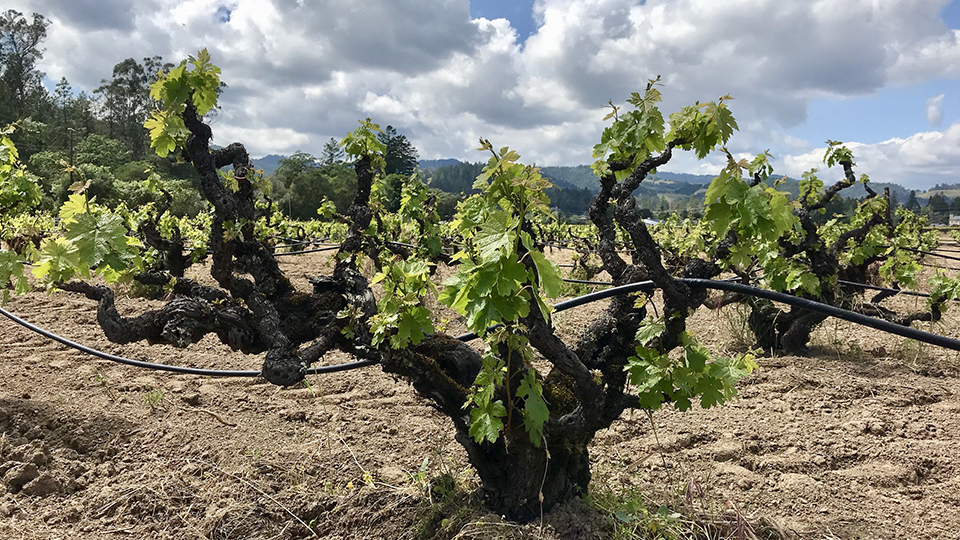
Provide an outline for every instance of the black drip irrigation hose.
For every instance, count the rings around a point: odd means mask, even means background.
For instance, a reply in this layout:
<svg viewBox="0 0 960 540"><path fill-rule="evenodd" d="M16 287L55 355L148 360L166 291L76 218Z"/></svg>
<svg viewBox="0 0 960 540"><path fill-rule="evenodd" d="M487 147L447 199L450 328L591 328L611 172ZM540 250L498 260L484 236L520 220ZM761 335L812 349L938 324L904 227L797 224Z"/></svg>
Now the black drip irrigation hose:
<svg viewBox="0 0 960 540"><path fill-rule="evenodd" d="M293 243L270 246L266 246L273 249L277 249L288 248L306 245L314 245L318 246L331 245L341 245L339 244L330 244L321 240L311 240L307 241L304 241Z"/></svg>
<svg viewBox="0 0 960 540"><path fill-rule="evenodd" d="M131 359L107 353L77 343L32 324L0 307L0 313L20 325L43 336L67 346L102 359L122 364L155 370L186 374L220 377L259 377L261 372L257 370L215 370L153 363ZM330 373L358 368L376 364L375 360L365 360L328 366L311 367L307 370L307 374L317 374Z"/></svg>
<svg viewBox="0 0 960 540"><path fill-rule="evenodd" d="M954 350L960 351L960 340L934 334L825 304L787 294L732 282L694 278L676 278L680 282L695 287L737 292L782 303L835 317L904 337ZM592 302L623 294L653 290L657 286L651 281L643 281L599 291L556 304L553 311L558 312ZM469 341L479 337L474 333L468 333L455 337L462 341Z"/></svg>
<svg viewBox="0 0 960 540"><path fill-rule="evenodd" d="M942 255L934 252L922 250L914 248L904 247L900 247L896 248L899 249L916 253L935 257L952 260L960 261L960 257L949 256L947 255Z"/></svg>
<svg viewBox="0 0 960 540"><path fill-rule="evenodd" d="M604 286L611 286L614 284L611 282L602 282L586 280L563 278L563 282L571 283L591 285Z"/></svg>
<svg viewBox="0 0 960 540"><path fill-rule="evenodd" d="M596 249L582 249L566 245L549 243L541 243L537 246L544 247L548 247L556 249L575 251L582 253L597 253L602 250ZM615 253L633 253L638 250L615 250Z"/></svg>
<svg viewBox="0 0 960 540"><path fill-rule="evenodd" d="M932 295L925 293L900 289L896 289L876 286L860 283L837 279L837 282L841 284L872 290L884 292L888 292L910 296L929 297Z"/></svg>
<svg viewBox="0 0 960 540"><path fill-rule="evenodd" d="M334 250L340 248L342 244L332 244L328 246L316 249L293 251L272 254L275 256L298 255ZM396 242L389 241L388 244L404 247L412 249L416 249L420 246L406 243ZM280 246L274 246L275 248Z"/></svg>
<svg viewBox="0 0 960 540"><path fill-rule="evenodd" d="M683 282L689 286L700 287L744 293L749 295L783 303L845 320L904 337L954 350L960 351L960 340L955 339L919 330L906 326L817 302L782 293L731 282L717 281L693 278L681 278L677 280Z"/></svg>
<svg viewBox="0 0 960 540"><path fill-rule="evenodd" d="M275 253L272 255L276 256L299 255L311 253L321 252L335 250L340 248L340 244L336 244L338 245L329 246L315 249Z"/></svg>
<svg viewBox="0 0 960 540"><path fill-rule="evenodd" d="M919 262L920 265L931 268L946 270L960 271L960 267L941 266L933 264L923 262Z"/></svg>
<svg viewBox="0 0 960 540"><path fill-rule="evenodd" d="M694 278L676 278L680 282L692 287L730 291L779 302L852 322L904 337L954 350L960 351L960 340L934 334L825 304L787 294L745 285L728 280L714 280ZM186 374L221 377L258 377L261 371L249 370L215 370L160 364L130 359L107 353L76 343L25 321L1 307L0 313L21 326L76 350L107 360L127 365L155 370ZM643 281L598 291L555 304L553 312L558 312L619 295L651 291L657 288L653 281ZM306 374L321 374L349 370L377 364L377 360L364 360L328 366L310 367ZM454 338L465 342L478 338L477 334L470 332Z"/></svg>

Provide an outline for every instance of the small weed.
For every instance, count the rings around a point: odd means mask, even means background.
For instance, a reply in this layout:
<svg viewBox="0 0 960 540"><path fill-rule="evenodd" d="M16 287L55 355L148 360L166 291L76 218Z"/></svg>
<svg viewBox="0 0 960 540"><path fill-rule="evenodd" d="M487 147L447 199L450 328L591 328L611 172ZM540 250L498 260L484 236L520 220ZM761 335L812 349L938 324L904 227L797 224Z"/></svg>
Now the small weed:
<svg viewBox="0 0 960 540"><path fill-rule="evenodd" d="M732 341L730 347L732 350L740 352L749 350L754 346L755 340L753 332L749 325L750 306L744 303L735 303L723 307L717 310L722 326L725 327L727 335L731 336Z"/></svg>
<svg viewBox="0 0 960 540"><path fill-rule="evenodd" d="M409 477L409 482L418 492L431 499L430 488L430 484L428 480L428 476L430 460L428 455L423 460L419 469L416 473L408 473Z"/></svg>
<svg viewBox="0 0 960 540"><path fill-rule="evenodd" d="M98 371L95 378L97 384L104 390L108 397L112 402L118 402L118 397L116 393L109 385L106 378L103 373Z"/></svg>
<svg viewBox="0 0 960 540"><path fill-rule="evenodd" d="M160 389L152 389L143 396L143 401L152 412L159 408L162 402L164 397L164 392Z"/></svg>
<svg viewBox="0 0 960 540"><path fill-rule="evenodd" d="M925 355L926 344L906 337L901 344L901 355L903 360L910 364L916 365L921 363L925 363L928 359L926 353Z"/></svg>
<svg viewBox="0 0 960 540"><path fill-rule="evenodd" d="M418 472L410 474L411 484L423 494L423 503L418 512L418 522L414 537L419 540L428 540L436 538L448 538L462 532L462 528L480 519L487 511L483 508L475 490L466 484L466 479L449 471L433 478L428 477L429 458L425 458ZM459 538L474 537L476 536L457 536ZM482 536L492 538L497 536Z"/></svg>
<svg viewBox="0 0 960 540"><path fill-rule="evenodd" d="M623 486L618 490L608 482L594 481L586 501L606 515L614 531L611 538L617 540L661 539L670 540L733 539L739 540L780 539L784 536L761 519L756 529L744 516L735 503L726 500L722 505L711 489L709 479L702 480L691 475L687 481L671 482L663 495L667 500L655 502L646 492L650 489L637 486Z"/></svg>
<svg viewBox="0 0 960 540"><path fill-rule="evenodd" d="M678 539L688 537L684 532L685 527L682 514L672 511L666 506L662 505L651 511L644 502L641 494L638 490L630 489L617 493L612 490L602 488L597 490L592 490L586 500L610 518L614 529L613 540L656 538Z"/></svg>

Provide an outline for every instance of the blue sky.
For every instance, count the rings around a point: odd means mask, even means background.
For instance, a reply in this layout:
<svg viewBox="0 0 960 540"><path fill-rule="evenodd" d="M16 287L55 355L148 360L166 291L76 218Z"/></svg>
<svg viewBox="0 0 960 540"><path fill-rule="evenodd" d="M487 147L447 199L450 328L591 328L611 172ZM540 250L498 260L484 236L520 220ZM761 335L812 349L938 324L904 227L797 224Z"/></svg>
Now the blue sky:
<svg viewBox="0 0 960 540"><path fill-rule="evenodd" d="M66 76L76 90L93 90L122 59L160 55L174 61L207 47L228 85L214 130L216 143L243 142L255 156L301 150L317 154L330 137L341 137L365 116L407 134L425 158L482 159L474 150L479 136L516 149L526 162L542 165L586 164L603 128L604 104L609 100L620 103L654 76L662 75L665 115L687 104L733 94L732 108L741 128L727 146L736 156L750 157L769 148L777 172L794 176L821 164L825 139L844 140L857 155L858 170L878 181L891 181L918 188L960 181L960 0L758 0L722 2L715 0L367 0L361 3L273 0L8 0L9 8L45 14L51 21L42 68L53 81ZM717 154L701 161L681 153L665 169L714 175L725 160Z"/></svg>
<svg viewBox="0 0 960 540"><path fill-rule="evenodd" d="M537 27L533 14L534 1L525 0L470 0L470 14L472 18L482 18L491 19L504 18L510 21L512 27L516 29L520 38L524 40L536 31Z"/></svg>

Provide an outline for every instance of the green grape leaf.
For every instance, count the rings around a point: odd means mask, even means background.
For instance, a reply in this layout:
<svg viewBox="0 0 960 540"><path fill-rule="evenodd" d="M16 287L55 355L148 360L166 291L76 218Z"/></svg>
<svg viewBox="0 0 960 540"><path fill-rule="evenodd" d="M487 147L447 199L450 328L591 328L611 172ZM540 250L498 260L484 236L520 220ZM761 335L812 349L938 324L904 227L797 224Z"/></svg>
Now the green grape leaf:
<svg viewBox="0 0 960 540"><path fill-rule="evenodd" d="M559 267L553 262L548 260L542 252L536 250L528 251L534 262L540 280L540 284L543 289L546 296L550 298L555 298L559 296L564 282L560 276Z"/></svg>
<svg viewBox="0 0 960 540"><path fill-rule="evenodd" d="M644 320L637 332L635 338L636 342L642 345L646 345L656 338L661 335L666 328L666 322L661 318L655 319L651 316Z"/></svg>
<svg viewBox="0 0 960 540"><path fill-rule="evenodd" d="M536 372L530 368L523 378L517 391L517 396L524 399L524 422L525 428L535 446L540 447L543 441L543 427L549 416L549 410L543 396L542 384L536 379Z"/></svg>
<svg viewBox="0 0 960 540"><path fill-rule="evenodd" d="M76 275L81 264L79 255L76 245L61 237L46 238L41 247L41 252L38 262L34 267L33 273L36 278L49 283L56 283L66 281Z"/></svg>
<svg viewBox="0 0 960 540"><path fill-rule="evenodd" d="M492 402L486 403L484 407L478 406L470 411L471 417L471 424L468 433L476 442L481 443L485 441L492 443L497 440L504 426L501 418L505 418L507 410L500 400Z"/></svg>
<svg viewBox="0 0 960 540"><path fill-rule="evenodd" d="M700 401L703 408L708 408L716 405L721 404L726 400L723 391L723 381L712 377L702 377L699 382Z"/></svg>
<svg viewBox="0 0 960 540"><path fill-rule="evenodd" d="M476 235L475 241L479 254L479 259L481 263L497 259L516 245L516 232L509 223L510 219L505 212L500 211L488 216L488 220Z"/></svg>

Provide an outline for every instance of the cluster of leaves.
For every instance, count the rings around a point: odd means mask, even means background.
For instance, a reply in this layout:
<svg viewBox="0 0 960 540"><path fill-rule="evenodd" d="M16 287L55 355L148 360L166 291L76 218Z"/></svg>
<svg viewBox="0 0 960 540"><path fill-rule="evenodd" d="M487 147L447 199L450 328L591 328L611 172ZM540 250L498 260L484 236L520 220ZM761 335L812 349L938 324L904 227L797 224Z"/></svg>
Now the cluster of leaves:
<svg viewBox="0 0 960 540"><path fill-rule="evenodd" d="M9 291L6 287L13 279L13 289L20 294L30 289L24 270L24 264L29 261L34 264L33 274L42 283L51 287L77 276L89 279L92 274L100 275L109 283L116 283L130 277L132 272L143 269L143 261L140 255L139 242L128 234L128 229L122 216L96 204L84 192L90 184L82 181L71 187L76 191L59 209L59 230L50 232L43 240L39 250L25 248L22 254L0 249L0 283L4 284L3 302L8 299ZM4 131L0 141L0 194L3 198L5 208L16 211L21 222L24 215L40 203L39 188L31 176L22 169L16 149L9 138L9 131ZM12 212L3 216L3 220L15 218Z"/></svg>
<svg viewBox="0 0 960 540"><path fill-rule="evenodd" d="M436 294L436 288L430 280L431 264L421 260L411 259L384 266L374 278L373 283L382 282L384 293L378 304L379 312L370 319L370 328L373 335L373 345L378 346L389 337L390 346L396 350L420 343L426 336L435 333L430 311L422 305L421 299L429 293Z"/></svg>
<svg viewBox="0 0 960 540"><path fill-rule="evenodd" d="M884 253L886 260L880 265L880 276L887 282L900 284L905 287L912 288L917 286L917 276L922 269L917 256L911 249L930 250L934 249L939 243L939 234L936 230L930 229L927 217L919 215L905 208L897 208L895 212L896 222L894 229L887 240L889 246Z"/></svg>
<svg viewBox="0 0 960 540"><path fill-rule="evenodd" d="M936 308L942 311L946 310L949 301L953 301L960 300L960 279L952 278L945 275L941 272L939 272L928 280L931 291L927 301L927 310Z"/></svg>
<svg viewBox="0 0 960 540"><path fill-rule="evenodd" d="M522 227L528 213L549 214L548 201L542 190L549 185L536 168L518 164L519 155L505 147L496 153L488 141L482 141L481 150L490 150L493 155L474 185L484 193L467 198L459 207L453 226L464 240L463 249L452 257L459 262L457 273L446 283L439 300L464 315L469 329L482 336L488 327L517 321L528 315L531 302L536 302L544 314L550 313L543 296L556 297L562 283L556 266L534 247L533 237ZM532 263L531 267L525 264L527 257Z"/></svg>
<svg viewBox="0 0 960 540"><path fill-rule="evenodd" d="M102 276L108 284L129 280L135 272L143 271L143 260L140 255L140 242L129 235L122 216L96 204L81 192L70 196L60 209L59 215L63 229L63 236L54 236L44 240L33 273L40 281L52 287L79 275L84 279L90 279L92 273Z"/></svg>
<svg viewBox="0 0 960 540"><path fill-rule="evenodd" d="M40 199L40 190L35 180L24 169L19 160L19 154L10 137L14 127L9 126L0 131L0 229L5 232L11 221L38 204ZM11 284L16 292L21 293L29 289L29 284L24 273L24 261L21 254L0 248L0 285L3 289L2 303L6 303L9 297L9 288Z"/></svg>
<svg viewBox="0 0 960 540"><path fill-rule="evenodd" d="M683 263L699 256L706 251L707 246L715 242L714 233L706 220L681 219L676 213L651 228L651 235L660 247L679 262Z"/></svg>
<svg viewBox="0 0 960 540"><path fill-rule="evenodd" d="M19 215L35 207L40 201L42 194L35 178L20 164L18 151L10 137L14 130L14 126L8 126L0 130L0 219Z"/></svg>
<svg viewBox="0 0 960 540"><path fill-rule="evenodd" d="M613 123L602 131L601 142L593 148L593 157L597 159L592 167L597 176L602 177L611 173L610 162L624 163L627 167L615 172L617 180L622 180L646 159L665 150L670 142L675 142L677 147L686 150L694 150L698 159L702 159L716 147L726 142L738 127L732 114L725 102L733 98L725 95L715 102L699 103L685 107L669 116L670 131L666 133L664 119L657 105L663 98L658 88L660 77L649 81L644 95L634 92L627 102L633 106L632 110L622 113L619 107L610 102L611 111L603 120L615 119Z"/></svg>
<svg viewBox="0 0 960 540"><path fill-rule="evenodd" d="M650 345L667 327L663 319L650 318L644 321L636 336L636 355L629 358L626 368L630 375L630 383L635 385L643 407L649 410L657 410L666 402L672 403L677 410L685 411L689 409L693 399L699 397L700 405L705 408L720 404L736 396L736 382L758 367L751 352L732 358L716 358L687 331L680 335L681 349L678 358L671 358Z"/></svg>
<svg viewBox="0 0 960 540"><path fill-rule="evenodd" d="M773 170L769 164L770 153L764 152L751 161L735 160L728 154L728 165L709 186L705 198L706 211L703 219L710 225L716 241L724 240L732 230L736 240L728 249L728 256L720 258L719 263L726 269L736 268L746 275L760 267L766 285L781 291L805 290L815 295L819 290L819 280L803 265L781 256L779 245L781 237L796 241L803 233L798 219L794 212L795 206L789 199L787 194L767 185L765 181ZM744 177L744 172L748 172L750 178L759 177L759 182L748 182Z"/></svg>
<svg viewBox="0 0 960 540"><path fill-rule="evenodd" d="M360 126L350 133L341 141L341 145L350 158L358 158L364 156L369 157L373 170L382 171L386 165L384 154L386 150L386 145L378 139L378 134L383 132L378 125L369 118L360 121Z"/></svg>
<svg viewBox="0 0 960 540"><path fill-rule="evenodd" d="M465 317L469 329L484 338L486 346L482 370L478 376L469 403L473 422L470 433L477 441L497 439L504 426L502 419L510 414L508 407L514 400L510 395L506 407L500 399L494 399L495 388L501 386L510 367L505 362L520 362L528 366L533 356L532 348L522 333L521 319L529 315L532 303L536 305L544 317L548 317L551 310L544 299L555 298L560 292L562 283L557 266L548 260L534 245L533 238L524 226L534 214L550 215L548 201L542 190L550 185L535 168L518 163L519 155L505 147L496 152L489 141L481 140L480 150L489 151L492 155L473 187L483 192L462 202L453 225L464 241L463 249L452 257L458 261L457 273L445 282L439 300ZM548 415L540 386L533 375L515 391L523 393L525 426L536 445L542 441L542 426ZM503 325L494 331L488 330L496 325Z"/></svg>
<svg viewBox="0 0 960 540"><path fill-rule="evenodd" d="M217 105L218 91L220 87L219 68L211 63L209 53L204 49L195 57L191 56L166 73L158 73L157 79L151 86L150 97L160 103L160 108L151 112L144 125L150 132L151 146L160 157L165 156L185 143L188 133L183 121L182 114L189 100L193 103L199 115L205 115Z"/></svg>
<svg viewBox="0 0 960 540"><path fill-rule="evenodd" d="M533 350L526 337L506 325L492 330L485 339L487 346L482 357L482 368L475 381L465 407L470 407L471 421L469 435L479 442L495 442L504 429L504 417L509 424L511 412L501 399L496 399L497 388L505 387L509 395L510 390L507 384L508 363L516 362L529 366L533 360ZM515 394L517 398L524 400L523 417L524 427L534 445L541 446L544 440L543 426L549 417L549 409L543 396L543 388L534 368L526 368ZM506 360L497 353L507 351ZM508 398L508 405L514 401Z"/></svg>
<svg viewBox="0 0 960 540"><path fill-rule="evenodd" d="M441 252L443 247L442 240L443 232L433 196L418 174L414 173L404 180L401 190L401 200L398 214L405 224L416 224L416 230L406 229L400 238L405 241L416 241L424 256L429 259L435 259Z"/></svg>

